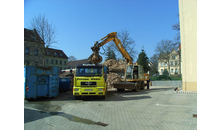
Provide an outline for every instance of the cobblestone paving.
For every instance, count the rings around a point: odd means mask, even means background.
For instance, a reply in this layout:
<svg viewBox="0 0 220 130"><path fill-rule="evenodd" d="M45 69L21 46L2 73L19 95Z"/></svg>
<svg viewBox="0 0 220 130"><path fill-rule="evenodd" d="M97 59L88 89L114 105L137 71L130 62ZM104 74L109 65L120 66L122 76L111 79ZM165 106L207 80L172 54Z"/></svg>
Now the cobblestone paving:
<svg viewBox="0 0 220 130"><path fill-rule="evenodd" d="M197 129L197 118L192 116L197 113L197 93L176 93L174 90L175 87L165 86L151 86L150 90L142 90L138 92L127 91L123 92L112 91L108 92L108 98L105 100L95 97L84 97L80 100L75 100L71 92L67 93L61 93L57 98L51 99L39 99L35 101L24 101L24 129L29 130L40 130L38 129L47 130L98 130L96 129L104 130L102 129L111 130L137 130L160 129L190 130Z"/></svg>

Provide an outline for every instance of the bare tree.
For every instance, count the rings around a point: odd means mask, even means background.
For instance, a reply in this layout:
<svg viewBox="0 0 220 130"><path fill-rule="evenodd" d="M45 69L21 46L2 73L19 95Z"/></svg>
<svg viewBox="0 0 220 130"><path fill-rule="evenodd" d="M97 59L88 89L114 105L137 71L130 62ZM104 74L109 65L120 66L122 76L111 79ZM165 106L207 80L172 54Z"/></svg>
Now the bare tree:
<svg viewBox="0 0 220 130"><path fill-rule="evenodd" d="M170 52L174 49L174 45L171 40L166 40L168 39L164 40L165 39L161 40L161 41L157 43L156 50L155 48L156 55L159 55L158 60L161 62L165 62L167 64L168 68L168 72L170 72L170 58L171 60L170 56L171 58Z"/></svg>
<svg viewBox="0 0 220 130"><path fill-rule="evenodd" d="M46 50L47 48L51 47L51 45L58 42L55 38L56 38L57 35L55 27L52 23L48 23L50 22L45 18L45 15L41 15L41 14L37 16L34 16L30 22L27 26L32 29L36 31L41 38L44 43L44 48L40 49L41 54L42 52L43 58L43 66L45 66L45 62ZM40 42L39 44L41 44Z"/></svg>
<svg viewBox="0 0 220 130"><path fill-rule="evenodd" d="M69 56L68 59L68 61L76 61L77 59L73 56Z"/></svg>
<svg viewBox="0 0 220 130"><path fill-rule="evenodd" d="M135 45L136 45L134 40L129 36L129 31L125 29L126 30L122 30L118 32L117 31L117 35L121 42L124 48L128 53L133 60L136 56L137 52L135 49ZM112 40L105 48L106 49L110 47L110 49L111 47L113 51L116 52L117 55L121 56L121 54L119 50L116 46Z"/></svg>
<svg viewBox="0 0 220 130"><path fill-rule="evenodd" d="M29 28L36 29L37 32L40 36L43 41L44 41L46 49L47 48L51 46L51 45L58 42L56 39L56 37L57 35L55 26L46 19L48 18L45 18L45 15L41 15L41 14L37 16L35 16L33 17L28 26Z"/></svg>
<svg viewBox="0 0 220 130"><path fill-rule="evenodd" d="M152 75L156 73L157 73L158 67L158 56L159 58L158 54L154 54L150 59L150 63L151 61L153 65L151 65L151 69L150 74Z"/></svg>

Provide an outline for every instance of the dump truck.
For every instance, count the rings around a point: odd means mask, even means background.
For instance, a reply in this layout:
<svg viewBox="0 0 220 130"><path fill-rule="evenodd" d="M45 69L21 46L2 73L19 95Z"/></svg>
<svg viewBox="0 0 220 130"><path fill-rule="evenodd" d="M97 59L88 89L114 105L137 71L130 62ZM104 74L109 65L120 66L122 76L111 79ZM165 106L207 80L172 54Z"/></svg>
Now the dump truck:
<svg viewBox="0 0 220 130"><path fill-rule="evenodd" d="M74 79L73 94L77 100L81 98L81 96L99 96L103 98L104 99L106 99L107 95L107 84L106 86L107 74L108 70L106 66L97 64L79 64L81 65L77 65L75 69Z"/></svg>

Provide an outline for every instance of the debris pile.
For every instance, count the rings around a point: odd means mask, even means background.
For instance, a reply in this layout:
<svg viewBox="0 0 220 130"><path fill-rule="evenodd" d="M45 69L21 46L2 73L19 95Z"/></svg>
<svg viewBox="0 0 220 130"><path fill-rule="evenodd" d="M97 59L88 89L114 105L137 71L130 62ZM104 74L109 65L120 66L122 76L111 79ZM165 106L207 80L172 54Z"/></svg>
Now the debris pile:
<svg viewBox="0 0 220 130"><path fill-rule="evenodd" d="M124 73L125 68L126 66L126 62L121 60L119 61L113 60L115 59L111 59L106 61L102 64L104 65L108 67L109 67L109 74L107 76L107 88L109 89L114 87L114 84L120 83L122 78L121 77L119 74L120 73Z"/></svg>
<svg viewBox="0 0 220 130"><path fill-rule="evenodd" d="M120 83L121 81L121 76L120 76L116 73L109 72L111 73L107 74L107 81L106 79L107 85L107 89L110 89L114 87L114 84Z"/></svg>
<svg viewBox="0 0 220 130"><path fill-rule="evenodd" d="M111 59L106 61L102 64L104 65L108 67L109 67L109 71L124 71L126 66L126 62L121 60L117 61L113 59Z"/></svg>

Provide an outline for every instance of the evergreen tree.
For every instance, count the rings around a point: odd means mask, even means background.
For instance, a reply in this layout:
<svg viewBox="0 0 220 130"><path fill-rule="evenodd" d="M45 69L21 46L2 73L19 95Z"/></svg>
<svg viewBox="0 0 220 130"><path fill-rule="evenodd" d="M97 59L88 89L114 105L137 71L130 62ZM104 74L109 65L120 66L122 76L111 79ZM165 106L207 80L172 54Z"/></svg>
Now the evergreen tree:
<svg viewBox="0 0 220 130"><path fill-rule="evenodd" d="M106 56L105 60L113 59L116 60L116 56L114 52L111 48L110 46L108 47L107 48Z"/></svg>
<svg viewBox="0 0 220 130"><path fill-rule="evenodd" d="M145 52L144 53L144 49L142 49L142 51L138 56L137 63L140 65L142 65L145 73L151 70L150 69L150 68L148 64L149 62L148 58Z"/></svg>

